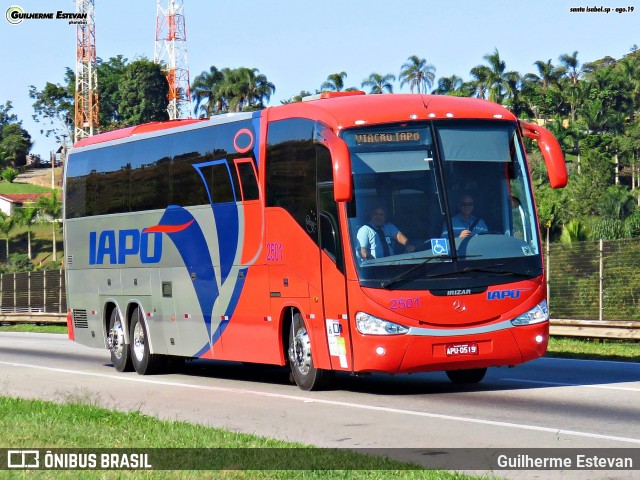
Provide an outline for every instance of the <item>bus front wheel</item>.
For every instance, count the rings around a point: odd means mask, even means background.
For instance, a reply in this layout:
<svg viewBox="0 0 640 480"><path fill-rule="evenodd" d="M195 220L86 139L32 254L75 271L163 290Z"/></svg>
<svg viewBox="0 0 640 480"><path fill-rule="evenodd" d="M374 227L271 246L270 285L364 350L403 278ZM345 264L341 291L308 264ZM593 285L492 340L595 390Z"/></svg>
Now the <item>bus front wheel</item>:
<svg viewBox="0 0 640 480"><path fill-rule="evenodd" d="M132 314L130 330L131 348L131 358L135 371L141 375L147 375L155 373L161 369L164 358L162 355L152 354L150 352L147 328L144 322L140 308L136 307Z"/></svg>
<svg viewBox="0 0 640 480"><path fill-rule="evenodd" d="M331 372L314 367L313 363L311 343L304 323L299 311L292 315L288 352L289 362L293 379L300 389L307 391L320 389L328 385Z"/></svg>
<svg viewBox="0 0 640 480"><path fill-rule="evenodd" d="M472 384L480 382L484 377L488 368L479 368L475 369L456 370L446 371L446 373L451 382L455 384Z"/></svg>
<svg viewBox="0 0 640 480"><path fill-rule="evenodd" d="M126 343L124 326L117 308L114 308L111 313L109 323L108 336L107 340L111 358L111 361L115 369L120 372L131 371L132 369L132 364L129 345Z"/></svg>

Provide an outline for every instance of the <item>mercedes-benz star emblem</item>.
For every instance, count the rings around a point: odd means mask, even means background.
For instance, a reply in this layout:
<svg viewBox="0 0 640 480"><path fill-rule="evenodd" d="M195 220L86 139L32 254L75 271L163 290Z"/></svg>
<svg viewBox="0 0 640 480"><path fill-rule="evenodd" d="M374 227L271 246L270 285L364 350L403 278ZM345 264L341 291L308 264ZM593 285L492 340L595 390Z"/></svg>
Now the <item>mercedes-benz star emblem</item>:
<svg viewBox="0 0 640 480"><path fill-rule="evenodd" d="M461 313L465 311L467 307L466 306L466 305L459 300L455 300L453 303L453 308L455 312Z"/></svg>

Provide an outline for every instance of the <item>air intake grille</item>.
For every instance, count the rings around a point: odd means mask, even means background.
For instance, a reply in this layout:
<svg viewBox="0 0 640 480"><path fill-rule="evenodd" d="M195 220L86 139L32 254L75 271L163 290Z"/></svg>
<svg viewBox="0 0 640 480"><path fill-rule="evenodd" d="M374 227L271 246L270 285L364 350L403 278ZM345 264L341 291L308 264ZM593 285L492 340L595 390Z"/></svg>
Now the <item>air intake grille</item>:
<svg viewBox="0 0 640 480"><path fill-rule="evenodd" d="M74 327L77 328L88 328L87 311L85 310L75 310L74 308L73 313L73 317Z"/></svg>

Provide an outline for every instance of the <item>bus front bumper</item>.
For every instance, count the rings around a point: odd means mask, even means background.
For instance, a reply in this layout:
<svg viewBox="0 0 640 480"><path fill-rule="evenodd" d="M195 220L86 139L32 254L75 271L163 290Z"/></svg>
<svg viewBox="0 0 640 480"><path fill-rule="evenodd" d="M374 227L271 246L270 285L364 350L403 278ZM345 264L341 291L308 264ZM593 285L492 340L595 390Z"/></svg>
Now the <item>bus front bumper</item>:
<svg viewBox="0 0 640 480"><path fill-rule="evenodd" d="M505 325L503 328L484 333L476 333L473 328L466 334L450 335L451 331L420 331L414 330L404 335L386 336L360 335L359 346L354 353L354 371L359 372L411 373L420 372L479 368L516 365L543 356L546 351L548 341L549 321L537 324L522 326Z"/></svg>

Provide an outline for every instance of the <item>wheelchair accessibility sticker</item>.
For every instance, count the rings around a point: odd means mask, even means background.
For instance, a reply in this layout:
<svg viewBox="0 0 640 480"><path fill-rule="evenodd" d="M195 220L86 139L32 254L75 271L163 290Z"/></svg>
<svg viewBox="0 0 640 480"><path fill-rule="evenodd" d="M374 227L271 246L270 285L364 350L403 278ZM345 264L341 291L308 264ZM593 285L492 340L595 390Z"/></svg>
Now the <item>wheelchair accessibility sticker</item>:
<svg viewBox="0 0 640 480"><path fill-rule="evenodd" d="M438 239L431 239L431 247L433 255L448 255L449 253L448 246L448 242L446 238L440 238Z"/></svg>

